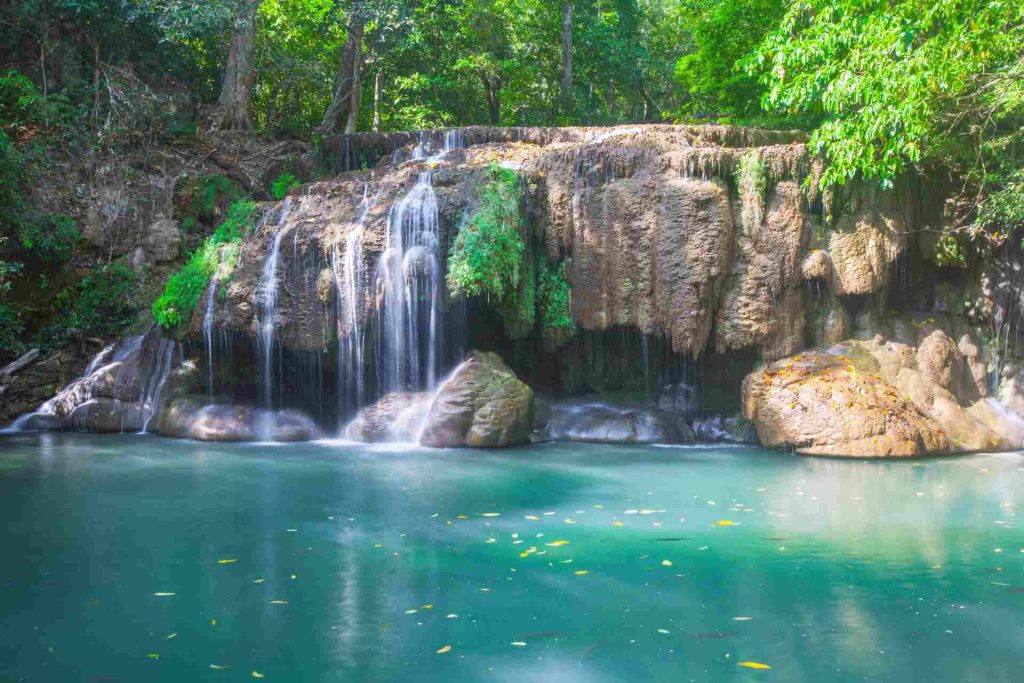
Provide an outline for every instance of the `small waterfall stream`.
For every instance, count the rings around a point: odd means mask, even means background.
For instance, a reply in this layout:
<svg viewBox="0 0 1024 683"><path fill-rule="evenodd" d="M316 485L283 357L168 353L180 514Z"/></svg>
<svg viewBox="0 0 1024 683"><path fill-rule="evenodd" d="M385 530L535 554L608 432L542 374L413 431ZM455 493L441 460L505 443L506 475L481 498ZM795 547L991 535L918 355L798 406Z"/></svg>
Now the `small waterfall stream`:
<svg viewBox="0 0 1024 683"><path fill-rule="evenodd" d="M213 329L216 295L222 275L224 264L224 252L222 248L219 253L219 263L208 287L203 325L203 333L206 347L207 375L207 390L209 402L213 403L214 387L214 358Z"/></svg>
<svg viewBox="0 0 1024 683"><path fill-rule="evenodd" d="M338 320L339 386L339 412L343 415L362 406L365 399L365 383L363 355L364 332L362 318L364 299L363 283L365 279L365 269L363 255L363 238L367 218L375 200L370 198L367 187L365 187L358 220L345 237L344 251L340 252L336 243L332 250L332 267L336 288Z"/></svg>
<svg viewBox="0 0 1024 683"><path fill-rule="evenodd" d="M419 174L418 181L405 197L390 209L387 231L387 247L378 264L376 276L378 292L382 293L378 344L380 393L429 389L435 385L440 372L442 342L441 275L439 252L439 226L437 198L428 171Z"/></svg>
<svg viewBox="0 0 1024 683"><path fill-rule="evenodd" d="M255 292L255 307L258 312L257 323L258 328L257 341L262 362L262 368L260 389L264 408L271 410L273 405L272 355L277 322L277 310L279 283L278 273L281 245L285 232L284 228L292 209L291 197L287 197L283 202L280 208L272 244L264 263L260 279Z"/></svg>
<svg viewBox="0 0 1024 683"><path fill-rule="evenodd" d="M165 386L174 366L174 357L179 348L178 343L161 335L154 356L148 359L148 370L143 403L143 420L142 433L148 433L150 423L158 413L161 406Z"/></svg>

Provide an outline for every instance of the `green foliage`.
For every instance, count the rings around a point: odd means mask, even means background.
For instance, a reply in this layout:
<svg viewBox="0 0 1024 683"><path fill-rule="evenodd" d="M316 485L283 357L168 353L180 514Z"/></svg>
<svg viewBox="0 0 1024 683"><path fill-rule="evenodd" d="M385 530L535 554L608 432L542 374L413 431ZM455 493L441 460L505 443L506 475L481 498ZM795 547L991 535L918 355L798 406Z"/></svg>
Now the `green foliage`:
<svg viewBox="0 0 1024 683"><path fill-rule="evenodd" d="M271 196L278 201L282 200L294 189L298 188L300 184L292 173L283 172L273 182L271 186Z"/></svg>
<svg viewBox="0 0 1024 683"><path fill-rule="evenodd" d="M251 200L240 200L231 205L225 219L217 229L191 256L181 269L169 278L162 293L153 304L152 313L157 323L167 329L171 329L189 321L202 295L223 261L224 265L223 275L225 279L230 276L237 261L240 244L250 231L256 211L256 206Z"/></svg>
<svg viewBox="0 0 1024 683"><path fill-rule="evenodd" d="M54 322L41 334L45 347L64 339L71 333L87 336L109 337L120 333L131 320L134 313L131 298L136 289L136 273L123 262L114 262L93 269L76 284L61 291L56 298L56 316Z"/></svg>
<svg viewBox="0 0 1024 683"><path fill-rule="evenodd" d="M22 249L27 253L51 264L60 264L67 261L81 236L73 220L66 216L36 214L38 215L22 217L19 221L18 235Z"/></svg>
<svg viewBox="0 0 1024 683"><path fill-rule="evenodd" d="M244 196L244 192L240 185L224 175L214 174L210 175L190 177L184 184L179 201L179 207L181 222L191 221L191 225L201 221L208 221L216 216L220 207L229 202L233 202Z"/></svg>
<svg viewBox="0 0 1024 683"><path fill-rule="evenodd" d="M543 337L548 343L562 344L576 332L576 325L572 315L572 296L571 287L566 276L564 262L553 267L548 264L545 258L540 257L537 276L538 284L538 315L542 328Z"/></svg>
<svg viewBox="0 0 1024 683"><path fill-rule="evenodd" d="M744 72L737 64L757 47L767 32L773 28L782 17L784 6L783 0L731 0L697 4L687 19L684 34L692 48L675 63L674 78L682 89L679 113L684 120L705 115L727 120L750 121L759 119L761 90L756 78Z"/></svg>
<svg viewBox="0 0 1024 683"><path fill-rule="evenodd" d="M478 206L459 232L448 259L447 283L452 296L482 296L497 303L502 302L518 288L522 274L523 253L525 248L522 236L524 222L520 212L522 189L518 173L493 164L488 170L489 179L485 186Z"/></svg>
<svg viewBox="0 0 1024 683"><path fill-rule="evenodd" d="M890 187L895 177L927 156L965 155L976 158L985 152L980 146L964 150L959 135L967 134L967 140L984 141L1021 105L1019 79L1007 78L1014 68L1019 69L1020 46L1024 40L1024 3L998 0L798 0L791 5L782 22L746 64L750 73L759 74L768 89L762 101L771 111L824 113L826 120L812 133L811 147L827 157L829 164L821 180L823 186L843 183L859 175ZM1005 102L1006 88L1017 90L1017 102Z"/></svg>

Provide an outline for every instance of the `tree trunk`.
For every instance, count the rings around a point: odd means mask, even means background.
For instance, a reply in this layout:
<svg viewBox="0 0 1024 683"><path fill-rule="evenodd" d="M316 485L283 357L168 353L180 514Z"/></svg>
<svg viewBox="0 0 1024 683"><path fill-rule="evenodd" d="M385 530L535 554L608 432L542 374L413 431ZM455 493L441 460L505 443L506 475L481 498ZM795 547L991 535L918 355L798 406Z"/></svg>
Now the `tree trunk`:
<svg viewBox="0 0 1024 683"><path fill-rule="evenodd" d="M246 0L240 7L232 27L228 54L214 123L214 127L222 130L243 131L249 128L249 109L253 80L253 66L252 62L256 28L256 16L261 0Z"/></svg>
<svg viewBox="0 0 1024 683"><path fill-rule="evenodd" d="M345 133L350 134L355 133L358 128L358 120L361 108L362 88L362 82L361 78L362 70L362 56L361 41L357 48L352 75L352 90L349 102L349 108L347 122L345 128Z"/></svg>
<svg viewBox="0 0 1024 683"><path fill-rule="evenodd" d="M501 81L500 77L496 77L488 76L486 72L481 69L481 77L484 86L490 124L496 126L500 125L500 93Z"/></svg>
<svg viewBox="0 0 1024 683"><path fill-rule="evenodd" d="M325 134L336 133L346 124L353 94L356 63L361 51L363 31L362 19L357 14L352 17L337 76L335 80L335 87L330 104L324 115L322 122L318 130Z"/></svg>
<svg viewBox="0 0 1024 683"><path fill-rule="evenodd" d="M572 83L573 79L572 68L572 44L573 22L573 10L572 3L567 1L563 4L562 37L561 97L562 96L563 113L570 115L572 106Z"/></svg>
<svg viewBox="0 0 1024 683"><path fill-rule="evenodd" d="M384 78L383 68L378 68L375 78L373 121L372 128L374 132L379 132L381 125L381 112L382 94Z"/></svg>

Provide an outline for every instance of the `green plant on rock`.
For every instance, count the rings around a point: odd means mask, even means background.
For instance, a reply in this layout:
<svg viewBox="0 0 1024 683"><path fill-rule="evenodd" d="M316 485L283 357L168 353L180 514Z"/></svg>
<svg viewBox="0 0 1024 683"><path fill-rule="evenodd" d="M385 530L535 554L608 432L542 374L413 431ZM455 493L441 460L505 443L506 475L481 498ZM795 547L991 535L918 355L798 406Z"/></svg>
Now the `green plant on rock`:
<svg viewBox="0 0 1024 683"><path fill-rule="evenodd" d="M186 182L180 201L182 223L191 219L193 223L203 220L213 218L219 205L223 202L234 202L243 197L244 191L240 185L224 175L214 174L210 175L190 177Z"/></svg>
<svg viewBox="0 0 1024 683"><path fill-rule="evenodd" d="M162 293L153 304L152 310L155 321L166 329L171 329L190 320L200 299L218 268L222 268L221 277L226 280L234 269L242 240L248 235L256 215L256 204L249 200L238 200L229 208L226 218L212 235L203 242L181 269L169 278Z"/></svg>
<svg viewBox="0 0 1024 683"><path fill-rule="evenodd" d="M488 170L488 179L478 206L460 230L448 259L447 283L452 296L480 296L499 304L507 304L506 297L515 293L520 283L525 247L522 235L525 222L520 211L522 188L519 176L515 171L492 164Z"/></svg>
<svg viewBox="0 0 1024 683"><path fill-rule="evenodd" d="M124 261L116 261L111 263L95 267L78 282L61 290L56 297L54 309L56 314L52 322L39 332L36 342L43 349L53 348L73 336L82 337L108 337L117 335L130 323L136 311L131 299L137 288L137 275Z"/></svg>
<svg viewBox="0 0 1024 683"><path fill-rule="evenodd" d="M293 190L301 186L294 175L290 173L284 172L279 175L272 183L270 193L273 198L278 201L282 200L286 196Z"/></svg>
<svg viewBox="0 0 1024 683"><path fill-rule="evenodd" d="M69 216L36 214L21 217L19 221L18 234L20 245L25 252L51 264L60 264L67 261L80 237L75 222Z"/></svg>
<svg viewBox="0 0 1024 683"><path fill-rule="evenodd" d="M557 346L568 340L576 332L576 325L572 315L572 294L571 287L566 276L564 262L552 267L543 256L539 259L537 278L538 284L537 288L538 310L544 340Z"/></svg>

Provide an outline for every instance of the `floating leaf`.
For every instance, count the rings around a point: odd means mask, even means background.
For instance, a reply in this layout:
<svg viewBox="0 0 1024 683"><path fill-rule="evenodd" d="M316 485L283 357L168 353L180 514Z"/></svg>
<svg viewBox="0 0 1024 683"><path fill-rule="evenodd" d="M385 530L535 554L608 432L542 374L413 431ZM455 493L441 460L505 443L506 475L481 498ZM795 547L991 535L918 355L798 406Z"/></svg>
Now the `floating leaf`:
<svg viewBox="0 0 1024 683"><path fill-rule="evenodd" d="M657 629L657 632L660 634L670 634L670 631L665 629Z"/></svg>
<svg viewBox="0 0 1024 683"><path fill-rule="evenodd" d="M738 663L738 666L755 669L766 670L771 669L771 666L758 662L748 661Z"/></svg>
<svg viewBox="0 0 1024 683"><path fill-rule="evenodd" d="M210 664L209 667L214 670L226 670L231 668L230 666L224 665Z"/></svg>
<svg viewBox="0 0 1024 683"><path fill-rule="evenodd" d="M436 651L439 654L444 654L449 652L453 649L451 645L446 645Z"/></svg>
<svg viewBox="0 0 1024 683"><path fill-rule="evenodd" d="M263 578L259 578L255 580L251 583L257 584L260 584L264 582L266 580Z"/></svg>
<svg viewBox="0 0 1024 683"><path fill-rule="evenodd" d="M284 600L273 600L269 602L271 603L269 604L281 605L288 604L288 601Z"/></svg>
<svg viewBox="0 0 1024 683"><path fill-rule="evenodd" d="M177 594L173 592L158 592L153 594L154 596L159 597L167 597L174 596Z"/></svg>
<svg viewBox="0 0 1024 683"><path fill-rule="evenodd" d="M236 559L220 559L222 560L218 560L218 564L230 564L238 562L238 560Z"/></svg>
<svg viewBox="0 0 1024 683"><path fill-rule="evenodd" d="M734 621L748 621L752 620L752 617L746 616L738 616L733 618Z"/></svg>
<svg viewBox="0 0 1024 683"><path fill-rule="evenodd" d="M718 526L726 527L727 526L734 526L739 524L727 519L722 519L724 520L719 520L717 523Z"/></svg>
<svg viewBox="0 0 1024 683"><path fill-rule="evenodd" d="M174 638L178 635L175 631L174 633L169 634L165 639L169 640Z"/></svg>
<svg viewBox="0 0 1024 683"><path fill-rule="evenodd" d="M261 679L265 678L265 675L257 671L252 671L251 675L252 675L253 678Z"/></svg>
<svg viewBox="0 0 1024 683"><path fill-rule="evenodd" d="M522 641L514 641L510 643L510 645L518 647L523 647L527 646L527 643Z"/></svg>
<svg viewBox="0 0 1024 683"><path fill-rule="evenodd" d="M554 547L558 547L569 544L569 541L565 540L557 540L546 544L547 546Z"/></svg>
<svg viewBox="0 0 1024 683"><path fill-rule="evenodd" d="M589 571L587 570L579 570L573 573L575 573L575 575L585 575L589 573Z"/></svg>
<svg viewBox="0 0 1024 683"><path fill-rule="evenodd" d="M662 566L664 566L668 567L672 566L672 562L671 561L666 559L661 562Z"/></svg>
<svg viewBox="0 0 1024 683"><path fill-rule="evenodd" d="M528 515L524 517L529 520L533 520L535 521L540 519L540 517L533 515Z"/></svg>
<svg viewBox="0 0 1024 683"><path fill-rule="evenodd" d="M150 653L146 655L146 657L151 659L158 660L160 657L160 655L156 653Z"/></svg>
<svg viewBox="0 0 1024 683"><path fill-rule="evenodd" d="M481 513L481 516L486 517L496 517L500 516L500 513L491 512L489 513Z"/></svg>

